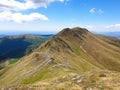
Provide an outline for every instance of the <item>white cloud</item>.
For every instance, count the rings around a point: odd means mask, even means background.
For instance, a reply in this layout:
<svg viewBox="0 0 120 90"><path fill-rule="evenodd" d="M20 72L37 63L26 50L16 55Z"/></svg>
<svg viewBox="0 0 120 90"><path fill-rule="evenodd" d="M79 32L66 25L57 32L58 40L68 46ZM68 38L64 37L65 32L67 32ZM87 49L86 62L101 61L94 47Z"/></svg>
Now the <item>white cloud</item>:
<svg viewBox="0 0 120 90"><path fill-rule="evenodd" d="M101 9L92 8L88 11L91 13L98 13L103 14L105 12Z"/></svg>
<svg viewBox="0 0 120 90"><path fill-rule="evenodd" d="M108 25L104 27L108 29L115 28L120 28L120 24L114 24L112 25Z"/></svg>
<svg viewBox="0 0 120 90"><path fill-rule="evenodd" d="M102 13L100 14L104 13L104 11L100 9L99 8L98 13Z"/></svg>
<svg viewBox="0 0 120 90"><path fill-rule="evenodd" d="M93 29L94 27L90 25L86 26L84 27L88 29Z"/></svg>
<svg viewBox="0 0 120 90"><path fill-rule="evenodd" d="M13 21L17 23L21 23L30 21L41 20L47 20L49 19L45 16L41 14L36 13L32 13L28 15L26 15L19 13L3 12L1 12L0 15L0 21Z"/></svg>
<svg viewBox="0 0 120 90"><path fill-rule="evenodd" d="M23 10L25 7L25 3L23 3L13 0L0 0L0 10L2 11L15 10L15 11L19 10Z"/></svg>
<svg viewBox="0 0 120 90"><path fill-rule="evenodd" d="M47 4L48 5L53 2L59 1L60 2L69 1L67 0L23 0L23 2L20 2L16 0L0 0L0 10L4 10L2 11L6 10L17 11L23 10L34 9L38 8L43 7L47 8Z"/></svg>
<svg viewBox="0 0 120 90"><path fill-rule="evenodd" d="M95 13L96 8L93 8L88 11L91 13Z"/></svg>
<svg viewBox="0 0 120 90"><path fill-rule="evenodd" d="M31 9L35 9L40 8L42 7L47 8L47 6L51 3L55 2L59 1L57 2L61 2L70 1L68 0L22 0L22 2L21 2L17 0L0 0L0 20L13 21L19 23L31 21L38 20L48 20L48 18L44 15L37 13L32 13L28 15L25 15L21 13L21 11Z"/></svg>

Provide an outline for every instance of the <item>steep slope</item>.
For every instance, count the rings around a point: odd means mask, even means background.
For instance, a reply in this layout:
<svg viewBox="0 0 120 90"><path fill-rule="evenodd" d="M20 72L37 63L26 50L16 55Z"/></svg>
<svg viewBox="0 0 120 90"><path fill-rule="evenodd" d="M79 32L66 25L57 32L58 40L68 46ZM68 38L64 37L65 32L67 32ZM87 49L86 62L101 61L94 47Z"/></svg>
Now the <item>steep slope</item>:
<svg viewBox="0 0 120 90"><path fill-rule="evenodd" d="M74 63L79 65L78 63L73 60L81 61L80 62L81 65L77 67L82 67L81 70L87 70L87 65L88 66L96 66L100 68L104 68L106 69L119 71L120 69L120 65L119 67L120 61L120 48L115 46L118 45L119 45L120 39L114 39L118 42L115 42L111 39L103 37L104 38L100 38L95 35L94 35L86 30L87 29L78 28L74 28L72 29L66 28L57 35L53 37L42 47L42 45L39 47L38 52L39 50L41 51L43 47L47 48L48 49L49 47L49 51L53 58L57 59L58 61L74 64ZM89 70L91 68L89 67L88 67ZM108 41L106 40L109 40L109 43ZM111 40L112 43L110 43ZM84 66L85 63L85 68ZM83 64L83 68L82 66ZM113 66L115 67L112 67Z"/></svg>
<svg viewBox="0 0 120 90"><path fill-rule="evenodd" d="M6 68L0 71L0 85L3 86L15 85L24 84L38 84L42 81L43 82L51 82L51 83L57 80L62 77L66 75L73 76L72 79L76 74L78 75L83 73L84 72L94 70L99 70L97 71L103 70L120 71L120 48L118 43L119 41L120 43L120 39L114 38L117 42L111 41L113 40L105 37L95 35L91 33L87 30L83 28L81 28L77 27L72 29L66 28L56 35L52 37L47 41L42 44L36 49L28 55L24 57L18 62L17 63ZM110 43L108 42L112 42L112 44Z"/></svg>

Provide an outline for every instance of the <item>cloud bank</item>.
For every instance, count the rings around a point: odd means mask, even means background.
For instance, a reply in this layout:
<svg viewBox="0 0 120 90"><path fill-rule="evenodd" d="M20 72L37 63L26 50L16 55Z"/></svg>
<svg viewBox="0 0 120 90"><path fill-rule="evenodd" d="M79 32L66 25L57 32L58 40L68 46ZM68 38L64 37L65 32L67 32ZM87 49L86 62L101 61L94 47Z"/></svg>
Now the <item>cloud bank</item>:
<svg viewBox="0 0 120 90"><path fill-rule="evenodd" d="M18 1L14 0L0 0L0 10L4 10L3 11L5 10L18 11L32 9L34 9L42 7L47 8L47 5L53 2L60 1L58 2L63 2L66 0L23 0L23 2Z"/></svg>
<svg viewBox="0 0 120 90"><path fill-rule="evenodd" d="M115 24L106 26L104 27L108 29L115 28L120 28L120 24Z"/></svg>
<svg viewBox="0 0 120 90"><path fill-rule="evenodd" d="M36 13L32 13L28 15L26 15L19 13L3 12L1 13L0 14L0 20L3 21L13 21L17 23L21 23L30 21L41 20L48 20L48 18L44 15Z"/></svg>
<svg viewBox="0 0 120 90"><path fill-rule="evenodd" d="M20 12L24 10L25 12L25 10L34 9L40 8L42 7L47 8L47 6L51 3L59 1L57 2L63 2L66 0L24 0L21 2L17 0L0 0L0 20L2 21L6 20L7 21L13 21L18 23L31 21L40 20L48 20L48 19L45 15L38 13L33 12L33 13L26 15L24 13L24 15Z"/></svg>

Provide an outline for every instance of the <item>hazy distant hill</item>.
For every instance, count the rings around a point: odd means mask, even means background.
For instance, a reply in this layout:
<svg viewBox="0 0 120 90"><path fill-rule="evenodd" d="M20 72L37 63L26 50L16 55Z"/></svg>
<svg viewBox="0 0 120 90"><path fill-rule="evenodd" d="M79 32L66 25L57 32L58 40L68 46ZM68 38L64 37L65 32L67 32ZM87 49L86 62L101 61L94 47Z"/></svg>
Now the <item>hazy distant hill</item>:
<svg viewBox="0 0 120 90"><path fill-rule="evenodd" d="M103 35L115 37L120 38L120 32L93 32L97 34L102 34Z"/></svg>
<svg viewBox="0 0 120 90"><path fill-rule="evenodd" d="M0 38L2 38L6 35L2 34L1 33Z"/></svg>
<svg viewBox="0 0 120 90"><path fill-rule="evenodd" d="M43 42L48 39L48 37L38 36L28 35L30 34L26 35L28 34L24 35L20 35L12 36L5 36L2 38L0 38L0 56L3 58L0 58L1 60L7 58L17 58L21 57L37 46Z"/></svg>
<svg viewBox="0 0 120 90"><path fill-rule="evenodd" d="M57 34L53 36L33 50L32 51L29 55L26 55L16 63L9 66L1 70L0 71L0 83L1 87L6 87L10 89L27 90L27 89L32 90L119 90L120 66L120 39L116 38L93 34L86 29L77 27L76 28L69 29L71 28L66 28Z"/></svg>

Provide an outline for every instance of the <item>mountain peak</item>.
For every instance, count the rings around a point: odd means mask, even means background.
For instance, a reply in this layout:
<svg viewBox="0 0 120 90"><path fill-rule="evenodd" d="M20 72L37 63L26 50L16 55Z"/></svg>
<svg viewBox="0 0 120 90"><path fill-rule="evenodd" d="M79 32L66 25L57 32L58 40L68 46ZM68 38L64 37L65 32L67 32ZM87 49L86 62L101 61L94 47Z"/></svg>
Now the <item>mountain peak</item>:
<svg viewBox="0 0 120 90"><path fill-rule="evenodd" d="M60 36L65 37L63 36L67 37L65 36L70 37L68 36L72 37L70 36L76 37L80 37L90 32L87 30L88 29L77 27L73 28L65 28L59 33L57 34Z"/></svg>
<svg viewBox="0 0 120 90"><path fill-rule="evenodd" d="M86 32L90 32L85 28L77 27L73 27L75 28L72 28L72 30L77 31Z"/></svg>
<svg viewBox="0 0 120 90"><path fill-rule="evenodd" d="M60 32L57 34L61 34L66 35L66 34L71 32L71 29L69 28L65 28Z"/></svg>

